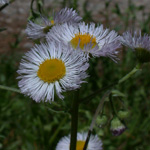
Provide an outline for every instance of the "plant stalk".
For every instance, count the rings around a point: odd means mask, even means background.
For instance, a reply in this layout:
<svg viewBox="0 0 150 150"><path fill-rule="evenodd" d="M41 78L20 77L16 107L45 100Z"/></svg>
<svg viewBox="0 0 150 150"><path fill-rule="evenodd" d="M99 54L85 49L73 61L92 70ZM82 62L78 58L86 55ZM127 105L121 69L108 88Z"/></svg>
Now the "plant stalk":
<svg viewBox="0 0 150 150"><path fill-rule="evenodd" d="M132 70L126 75L118 81L118 84L120 84L125 81L133 75L138 71L140 70L140 64L137 64L135 68L132 69L134 70Z"/></svg>
<svg viewBox="0 0 150 150"><path fill-rule="evenodd" d="M6 86L0 85L0 89L6 90L14 92L21 93L19 89L13 88Z"/></svg>
<svg viewBox="0 0 150 150"><path fill-rule="evenodd" d="M103 105L105 101L106 97L108 97L111 92L111 90L110 90L106 92L102 98L97 108L95 113L91 124L89 129L85 144L83 150L86 150L88 145L89 140L94 127L96 120L97 117L100 112L102 111Z"/></svg>
<svg viewBox="0 0 150 150"><path fill-rule="evenodd" d="M142 69L140 69L140 64L137 64L135 68L132 69L134 70L132 70L127 74L120 79L120 80L113 83L103 88L99 89L95 92L94 92L90 95L80 100L79 103L82 103L87 102L94 98L96 96L101 92L108 89L112 88L117 85L120 84L125 81L133 75L138 71Z"/></svg>
<svg viewBox="0 0 150 150"><path fill-rule="evenodd" d="M85 143L84 148L83 150L86 150L87 148L90 137L95 124L96 119L100 111L102 111L103 105L105 101L105 98L109 96L111 92L111 90L110 90L108 91L104 94L104 95L97 108L91 124L88 132L87 138ZM132 69L128 74L123 77L117 82L108 86L105 88L104 89L107 89L112 88L112 87L117 85L120 84L125 81L133 75L138 71L140 70L140 66L142 65L139 64L138 63L134 69L133 67L133 71ZM101 90L99 90L95 92L89 96L90 98L90 100L99 94L100 91L103 91L103 89L99 89ZM85 98L81 100L82 102L86 101L86 98ZM115 111L113 110L114 112L112 113L115 113ZM114 107L112 108L114 109Z"/></svg>

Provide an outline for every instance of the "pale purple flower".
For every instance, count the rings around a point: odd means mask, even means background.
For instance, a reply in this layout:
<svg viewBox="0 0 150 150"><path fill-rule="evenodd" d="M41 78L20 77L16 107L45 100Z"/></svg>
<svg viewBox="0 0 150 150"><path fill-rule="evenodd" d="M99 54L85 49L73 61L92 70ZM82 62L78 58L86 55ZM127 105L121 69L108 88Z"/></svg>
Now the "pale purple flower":
<svg viewBox="0 0 150 150"><path fill-rule="evenodd" d="M135 53L139 61L139 62L143 63L145 62L149 62L150 60L150 36L146 34L145 33L142 37L141 31L137 32L137 31L133 32L127 32L123 33L122 37L121 38L121 43L126 46L132 49Z"/></svg>
<svg viewBox="0 0 150 150"><path fill-rule="evenodd" d="M150 37L146 34L145 33L142 37L141 32L142 31L137 32L137 31L133 32L127 32L123 33L122 38L121 36L121 40L122 44L123 44L128 47L132 49L133 50L135 50L137 48L143 48L150 51Z"/></svg>
<svg viewBox="0 0 150 150"><path fill-rule="evenodd" d="M85 82L84 79L89 76L86 73L87 68L88 70L89 65L87 62L87 60L82 54L78 53L72 49L69 45L67 46L60 43L48 42L50 43L42 43L41 45L37 45L28 52L25 55L21 61L20 66L18 71L17 71L19 75L18 79L20 79L19 84L18 84L20 88L22 93L30 97L37 102L46 101L44 102L49 102L54 101L54 94L56 91L56 93L61 100L65 97L60 93L70 90L74 90L80 88L81 84Z"/></svg>
<svg viewBox="0 0 150 150"><path fill-rule="evenodd" d="M120 48L121 44L120 45L119 38L120 38L116 32L114 31L109 31L109 29L105 29L104 30L103 25L97 27L96 28L94 23L90 23L89 25L83 22L75 25L74 25L67 23L60 25L54 26L47 35L46 38L46 39L50 41L53 40L67 44L69 44L75 49L78 47L80 47L81 51L86 54L88 55L90 54L93 56L99 57L100 56L109 57L113 60L115 61L118 59L117 54L118 54L118 50L116 49Z"/></svg>
<svg viewBox="0 0 150 150"><path fill-rule="evenodd" d="M50 19L46 17L41 16L39 19L34 22L33 21L29 21L26 29L26 32L29 38L35 39L44 38L47 33L52 27L58 24L62 24L66 22L71 23L78 23L82 18L79 16L78 15L75 10L69 8L66 8L62 9L58 12L57 12L50 17L52 19Z"/></svg>

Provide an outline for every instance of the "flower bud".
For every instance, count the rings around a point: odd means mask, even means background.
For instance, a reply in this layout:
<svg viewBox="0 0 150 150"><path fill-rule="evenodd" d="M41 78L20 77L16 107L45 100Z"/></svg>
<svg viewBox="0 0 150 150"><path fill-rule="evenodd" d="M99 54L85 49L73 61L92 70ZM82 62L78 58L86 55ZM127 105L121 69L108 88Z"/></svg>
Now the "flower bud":
<svg viewBox="0 0 150 150"><path fill-rule="evenodd" d="M111 121L111 128L110 129L112 133L112 135L117 136L121 135L126 129L125 125L116 117Z"/></svg>
<svg viewBox="0 0 150 150"><path fill-rule="evenodd" d="M106 115L101 115L103 116L98 116L96 122L97 125L100 126L101 126L107 123L107 119L108 120Z"/></svg>
<svg viewBox="0 0 150 150"><path fill-rule="evenodd" d="M129 116L129 112L127 111L121 110L118 112L118 116L120 119L124 119L128 117Z"/></svg>
<svg viewBox="0 0 150 150"><path fill-rule="evenodd" d="M100 137L104 136L104 131L101 129L100 128L97 132L97 135Z"/></svg>

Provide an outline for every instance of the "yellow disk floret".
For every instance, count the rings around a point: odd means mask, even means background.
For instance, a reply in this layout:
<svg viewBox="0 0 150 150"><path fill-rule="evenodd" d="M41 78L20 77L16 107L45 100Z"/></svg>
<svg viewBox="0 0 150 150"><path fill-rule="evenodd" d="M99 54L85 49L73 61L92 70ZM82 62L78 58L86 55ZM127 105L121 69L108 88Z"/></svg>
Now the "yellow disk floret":
<svg viewBox="0 0 150 150"><path fill-rule="evenodd" d="M54 20L52 20L50 21L53 26L54 24Z"/></svg>
<svg viewBox="0 0 150 150"><path fill-rule="evenodd" d="M70 42L72 46L72 47L76 49L78 45L79 44L79 47L82 49L84 49L84 46L90 43L92 44L92 48L94 48L95 47L97 43L96 42L96 37L94 37L94 36L87 33L81 34L83 33L79 33L74 35L76 36L73 38L72 39ZM80 45L79 43L80 42Z"/></svg>
<svg viewBox="0 0 150 150"><path fill-rule="evenodd" d="M85 141L77 141L76 150L83 150L85 143Z"/></svg>
<svg viewBox="0 0 150 150"><path fill-rule="evenodd" d="M48 59L46 60L41 64L40 64L37 74L39 78L45 82L51 83L59 80L64 77L66 73L66 69L65 65L63 61L56 58L52 59Z"/></svg>

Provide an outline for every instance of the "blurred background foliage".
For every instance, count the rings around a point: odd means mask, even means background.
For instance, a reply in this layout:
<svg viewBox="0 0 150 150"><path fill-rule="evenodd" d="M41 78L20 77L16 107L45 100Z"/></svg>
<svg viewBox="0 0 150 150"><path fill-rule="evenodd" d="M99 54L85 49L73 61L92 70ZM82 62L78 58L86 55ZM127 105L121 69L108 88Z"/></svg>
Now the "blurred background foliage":
<svg viewBox="0 0 150 150"><path fill-rule="evenodd" d="M69 112L71 104L71 100L73 96L73 92L65 93L66 97L63 102L56 97L55 102L51 104L45 103L36 103L31 99L20 94L0 89L0 150L54 150L58 141L64 136L70 134L70 125L71 121ZM150 150L150 102L150 64L144 64L141 71L136 74L126 82L116 87L117 92L122 94L119 99L124 100L123 107L117 97L113 99L116 104L116 111L122 108L126 108L130 112L130 116L125 121L128 128L121 136L117 137L112 136L109 128L110 124L101 129L96 126L93 133L99 135L103 142L104 150ZM127 2L127 8L123 9L119 6L119 1L104 0L100 3L104 6L103 10L98 9L97 16L93 16L94 7L99 1L93 5L92 9L89 9L89 5L92 1L86 0L82 3L82 6L78 0L64 0L55 2L59 3L59 8L72 7L78 11L82 16L84 21L89 22L94 22L100 24L104 24L104 26L115 30L121 33L128 29L141 29L143 33L150 34L150 11L146 12L146 5L141 4L137 6L135 1L129 0ZM102 58L91 59L90 63L88 83L82 85L80 92L80 98L84 98L89 94L116 81L133 69L137 62L134 53L123 46L120 56L120 60L118 64L116 64L107 58ZM29 50L29 48L22 48L21 42L27 37L21 35L20 32L13 35L13 40L8 43L9 51L3 50L0 54L0 85L6 85L11 87L18 88L17 83L17 75L16 71L18 68L19 63L24 52ZM86 102L80 105L78 131L87 131L90 124L96 108L104 92L102 92L90 102ZM45 10L41 0L37 0L37 6L34 13L40 13L48 14L55 8L49 7ZM105 102L105 106L104 113L109 116L111 111L109 102ZM9 29L3 25L0 31L1 35ZM32 14L31 16L27 19L32 19ZM115 21L113 17L113 16L115 16ZM24 30L26 25L24 24Z"/></svg>

